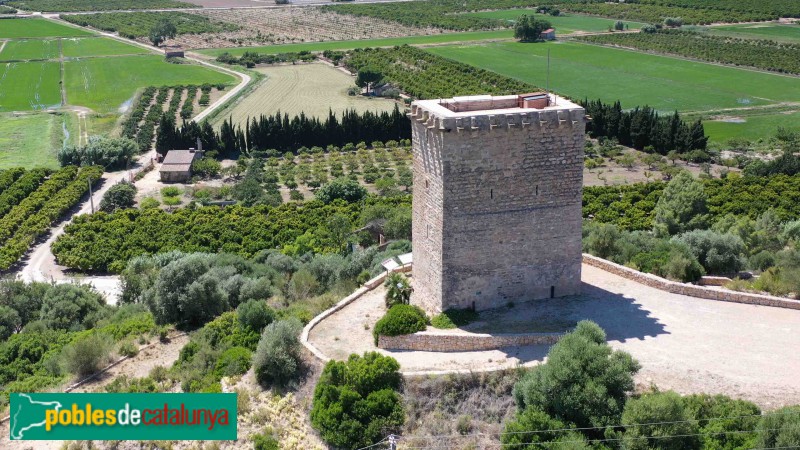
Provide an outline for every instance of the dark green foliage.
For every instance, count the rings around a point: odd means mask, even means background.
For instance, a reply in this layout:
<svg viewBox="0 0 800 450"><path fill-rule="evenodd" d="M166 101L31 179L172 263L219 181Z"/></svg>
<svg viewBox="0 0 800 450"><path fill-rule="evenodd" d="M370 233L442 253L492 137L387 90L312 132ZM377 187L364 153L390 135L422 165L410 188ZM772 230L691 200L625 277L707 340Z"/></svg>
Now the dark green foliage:
<svg viewBox="0 0 800 450"><path fill-rule="evenodd" d="M267 304L265 300L257 300L253 299L243 303L237 307L237 316L241 325L259 333L268 325L274 321L275 313Z"/></svg>
<svg viewBox="0 0 800 450"><path fill-rule="evenodd" d="M316 198L326 204L333 202L334 200L341 199L347 202L357 202L364 198L367 194L367 190L357 181L346 178L339 178L327 183L317 190L315 194Z"/></svg>
<svg viewBox="0 0 800 450"><path fill-rule="evenodd" d="M112 138L101 136L90 136L85 146L64 146L58 153L58 160L62 167L71 165L80 166L87 166L98 165L110 170L126 169L131 161L138 152L138 147L135 141L126 137Z"/></svg>
<svg viewBox="0 0 800 450"><path fill-rule="evenodd" d="M110 213L120 209L125 209L134 207L135 203L135 197L137 190L134 185L123 181L111 187L104 195L99 206L100 210L106 212Z"/></svg>
<svg viewBox="0 0 800 450"><path fill-rule="evenodd" d="M509 448L527 450L548 449L569 450L588 449L592 448L588 443L583 435L574 431L565 431L573 426L553 418L541 411L532 408L528 408L517 415L514 419L507 423L501 439L502 444Z"/></svg>
<svg viewBox="0 0 800 450"><path fill-rule="evenodd" d="M800 447L800 406L791 406L772 411L765 415L756 428L757 436L756 443L753 445L758 448L791 448Z"/></svg>
<svg viewBox="0 0 800 450"><path fill-rule="evenodd" d="M232 376L244 374L249 370L251 363L251 352L247 348L241 347L231 347L224 351L220 356L216 363L214 370L214 375L219 378L226 376Z"/></svg>
<svg viewBox="0 0 800 450"><path fill-rule="evenodd" d="M351 355L347 362L331 361L327 363L315 389L311 417L312 425L326 442L333 446L346 449L355 449L373 444L384 438L388 433L397 432L404 422L404 413L402 401L397 392L400 386L401 378L397 361L390 357L383 356L375 352L368 352L363 356Z"/></svg>
<svg viewBox="0 0 800 450"><path fill-rule="evenodd" d="M377 346L379 336L395 336L409 334L425 330L428 324L428 320L424 312L418 306L403 304L396 304L390 308L384 316L378 320L373 329L373 335Z"/></svg>
<svg viewBox="0 0 800 450"><path fill-rule="evenodd" d="M43 298L40 318L50 329L77 330L93 328L98 319L102 317L102 312L106 306L104 298L90 287L71 284L58 284L49 288Z"/></svg>
<svg viewBox="0 0 800 450"><path fill-rule="evenodd" d="M253 445L254 450L280 450L280 446L278 441L270 434L265 433L263 434L257 434L252 437Z"/></svg>
<svg viewBox="0 0 800 450"><path fill-rule="evenodd" d="M705 227L708 219L706 202L707 198L703 184L687 172L681 172L668 183L663 193L660 197L655 207L654 228L655 234L659 236L667 236Z"/></svg>
<svg viewBox="0 0 800 450"><path fill-rule="evenodd" d="M16 0L8 3L19 9L30 11L53 12L64 12L121 10L153 9L168 8L196 8L197 5L189 3L172 0L126 0L122 1L118 0Z"/></svg>
<svg viewBox="0 0 800 450"><path fill-rule="evenodd" d="M471 309L448 309L431 319L431 325L436 328L443 329L450 329L466 325L477 320L479 316L477 312Z"/></svg>
<svg viewBox="0 0 800 450"><path fill-rule="evenodd" d="M599 44L615 45L649 51L671 54L718 63L746 66L782 73L800 74L800 45L766 40L732 38L680 30L663 30L656 33L611 34L582 37L579 39Z"/></svg>
<svg viewBox="0 0 800 450"><path fill-rule="evenodd" d="M590 101L584 99L580 104L586 108L587 114L591 116L592 120L587 126L586 131L592 138L615 138L620 144L643 150L647 147L651 147L658 153L664 155L674 150L680 153L686 153L696 149L702 150L706 149L708 139L705 135L704 128L701 121L696 121L690 124L681 119L677 111L670 115L662 116L648 106L638 107L627 111L623 110L619 101L609 105L599 100Z"/></svg>
<svg viewBox="0 0 800 450"><path fill-rule="evenodd" d="M634 388L633 376L641 367L628 353L613 350L605 341L605 332L593 322L581 321L573 332L569 333L550 349L546 363L530 370L514 387L514 397L520 412L530 409L543 412L556 419L573 424L578 427L601 427L619 424L626 397ZM590 435L602 435L601 429L586 433ZM551 394L558 391L556 396Z"/></svg>
<svg viewBox="0 0 800 450"><path fill-rule="evenodd" d="M543 31L551 27L550 23L544 20L537 19L532 15L523 14L517 18L514 28L514 37L523 42L534 42L540 39L540 36Z"/></svg>
<svg viewBox="0 0 800 450"><path fill-rule="evenodd" d="M16 310L8 306L0 305L0 341L4 341L14 333L17 329L21 320L19 315Z"/></svg>
<svg viewBox="0 0 800 450"><path fill-rule="evenodd" d="M409 95L420 99L439 98L447 98L460 95L473 95L477 92L498 95L534 91L535 87L523 82L434 55L421 49L405 45L392 48L378 48L356 49L344 60L344 65L352 71L357 72L362 69L368 67L383 74L383 80L396 86ZM458 79L459 83L453 83L452 79ZM364 139L366 143L376 139ZM427 7L429 2L422 4ZM356 139L348 142L358 142Z"/></svg>
<svg viewBox="0 0 800 450"><path fill-rule="evenodd" d="M121 36L131 39L148 36L148 31L165 19L168 19L176 28L176 35L187 34L194 34L213 33L238 30L240 27L236 24L213 21L207 17L201 15L177 12L151 12L117 13L110 13L71 15L63 15L59 16L67 21L84 27L88 26L105 31L116 32Z"/></svg>
<svg viewBox="0 0 800 450"><path fill-rule="evenodd" d="M419 4L384 3L376 4L354 4L330 6L323 7L323 9L341 14L347 14L359 16L373 17L400 23L407 26L420 27L434 27L457 31L484 29L491 29L508 27L507 23L501 20L481 18L469 15L455 14L472 10L496 9L531 6L530 1L518 0L505 0L501 2L471 1L463 2L451 0L434 0Z"/></svg>
<svg viewBox="0 0 800 450"><path fill-rule="evenodd" d="M110 214L78 215L52 247L59 263L76 269L121 272L129 260L137 256L177 249L187 251L227 252L249 257L265 249L281 249L294 244L303 252L326 253L340 249L341 242L335 241L326 227L331 216L340 213L355 220L362 208L371 205L406 206L410 201L410 196L382 198L368 197L361 202L349 204L334 202L327 205L319 201L312 201L301 204L289 203L276 207L260 206L249 208L239 206L217 207L183 208L171 213L159 210L124 210Z"/></svg>
<svg viewBox="0 0 800 450"><path fill-rule="evenodd" d="M177 28L172 21L171 14L170 16L164 17L160 19L150 26L149 37L152 44L157 47L166 40L175 38L177 34Z"/></svg>
<svg viewBox="0 0 800 450"><path fill-rule="evenodd" d="M239 57L234 56L227 52L221 54L215 59L219 62L234 65L242 65L246 67L251 68L258 64L270 64L302 61L303 62L309 62L314 60L318 57L316 55L307 51L272 54L262 54L255 52L246 51Z"/></svg>
<svg viewBox="0 0 800 450"><path fill-rule="evenodd" d="M648 450L652 449L667 450L680 450L700 447L697 422L690 421L690 417L684 406L681 396L674 392L669 392L645 394L638 398L631 399L626 403L621 422L625 429L622 443L622 447L627 450Z"/></svg>
<svg viewBox="0 0 800 450"><path fill-rule="evenodd" d="M253 365L257 380L263 385L268 386L272 385L285 386L294 380L301 371L301 361L299 335L302 330L302 325L296 318L274 322L266 327L259 341L253 360Z"/></svg>
<svg viewBox="0 0 800 450"><path fill-rule="evenodd" d="M703 449L724 450L730 450L748 448L757 448L755 430L760 420L761 410L754 404L744 400L732 399L722 395L700 395L687 395L682 399L687 413L691 419L696 420L700 431L700 443Z"/></svg>
<svg viewBox="0 0 800 450"><path fill-rule="evenodd" d="M382 80L383 74L379 71L371 67L363 67L357 72L356 85L360 87L366 87L370 84L376 83Z"/></svg>
<svg viewBox="0 0 800 450"><path fill-rule="evenodd" d="M745 268L746 260L744 256L745 247L744 243L740 237L732 234L722 234L709 230L695 230L674 237L673 240L685 244L709 274L728 274L737 272Z"/></svg>

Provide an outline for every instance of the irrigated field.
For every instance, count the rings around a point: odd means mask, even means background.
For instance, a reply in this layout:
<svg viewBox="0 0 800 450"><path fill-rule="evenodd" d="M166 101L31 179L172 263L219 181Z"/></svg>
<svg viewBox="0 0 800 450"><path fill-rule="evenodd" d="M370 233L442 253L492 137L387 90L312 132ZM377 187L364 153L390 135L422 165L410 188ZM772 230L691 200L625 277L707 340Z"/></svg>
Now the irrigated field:
<svg viewBox="0 0 800 450"><path fill-rule="evenodd" d="M5 42L4 46L0 43L2 50L0 53L0 61L14 61L54 59L59 57L58 40L12 40Z"/></svg>
<svg viewBox="0 0 800 450"><path fill-rule="evenodd" d="M60 24L49 20L41 19L16 19L0 19L0 39L5 38L25 38L58 37L88 36L92 34L80 29Z"/></svg>
<svg viewBox="0 0 800 450"><path fill-rule="evenodd" d="M612 19L574 14L564 14L557 16L553 16L536 14L537 18L550 22L558 35L569 34L577 32L604 32L613 26L616 20ZM522 14L534 15L535 10L523 9L513 9L511 10L505 10L470 13L468 14L472 16L494 19L501 19L513 22ZM639 22L623 21L631 29L638 29L644 24Z"/></svg>
<svg viewBox="0 0 800 450"><path fill-rule="evenodd" d="M547 50L551 51L550 87L555 91L577 99L589 98L610 101L621 100L623 107L649 105L661 111L706 111L718 109L764 105L785 101L800 101L800 78L771 74L603 47L574 43L523 44L514 42L463 46L447 46L431 48L430 52L544 87L547 79Z"/></svg>
<svg viewBox="0 0 800 450"><path fill-rule="evenodd" d="M14 63L0 63L0 112L20 110L38 110L61 106L61 96L59 88L59 64L55 62L34 62Z"/></svg>
<svg viewBox="0 0 800 450"><path fill-rule="evenodd" d="M263 114L286 113L291 117L302 112L309 116L326 117L330 108L336 115L347 109L355 109L360 112L391 110L394 106L394 101L376 98L370 99L359 96L348 96L346 89L354 85L354 78L329 66L321 64L279 66L260 69L256 69L267 76L267 80L253 92L238 103L231 110L219 115L220 120L232 116L235 123L243 123L249 118Z"/></svg>
<svg viewBox="0 0 800 450"><path fill-rule="evenodd" d="M137 46L128 44L112 39L92 37L94 38L61 39L64 57L78 57L101 56L144 54L150 53L147 50Z"/></svg>
<svg viewBox="0 0 800 450"><path fill-rule="evenodd" d="M93 58L74 60L65 62L65 75L64 83L69 104L83 106L101 113L117 111L125 102L131 98L137 89L147 86L230 83L234 81L232 77L197 65L165 63L162 56L124 56L112 58Z"/></svg>
<svg viewBox="0 0 800 450"><path fill-rule="evenodd" d="M800 25L796 24L788 24L773 22L768 23L731 25L711 27L708 28L709 32L713 34L749 39L767 39L780 42L795 43L800 43Z"/></svg>
<svg viewBox="0 0 800 450"><path fill-rule="evenodd" d="M760 138L774 135L777 128L781 127L800 132L800 111L791 111L763 114L748 114L746 110L739 114L732 112L730 116L716 120L704 120L705 130L713 142L725 142L732 138L754 141Z"/></svg>
<svg viewBox="0 0 800 450"><path fill-rule="evenodd" d="M487 31L448 33L430 35L377 39L316 42L248 47L219 48L199 50L198 53L215 57L226 52L239 57L246 52L254 52L264 54L272 54L307 51L344 50L372 47L390 47L398 45L430 45L435 44L492 40L512 39L514 33L510 30L498 30L494 31Z"/></svg>
<svg viewBox="0 0 800 450"><path fill-rule="evenodd" d="M12 167L45 167L58 168L56 153L60 147L62 134L62 116L43 113L33 113L24 115L0 114L0 169Z"/></svg>

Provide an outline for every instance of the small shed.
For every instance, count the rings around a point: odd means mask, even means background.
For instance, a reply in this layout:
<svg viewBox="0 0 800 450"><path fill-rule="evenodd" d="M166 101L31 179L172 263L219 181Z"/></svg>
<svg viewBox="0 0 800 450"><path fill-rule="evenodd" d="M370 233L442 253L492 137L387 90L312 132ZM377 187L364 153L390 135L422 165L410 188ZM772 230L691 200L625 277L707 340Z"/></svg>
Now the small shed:
<svg viewBox="0 0 800 450"><path fill-rule="evenodd" d="M202 158L203 150L188 149L190 150L170 150L165 157L159 170L160 174L160 178L162 182L186 182L190 180L192 176L192 163L196 160Z"/></svg>
<svg viewBox="0 0 800 450"><path fill-rule="evenodd" d="M555 30L554 28L550 28L541 32L541 38L544 40L555 40L556 38Z"/></svg>
<svg viewBox="0 0 800 450"><path fill-rule="evenodd" d="M183 57L185 56L184 50L182 48L178 47L164 47L164 51L165 55L166 58Z"/></svg>

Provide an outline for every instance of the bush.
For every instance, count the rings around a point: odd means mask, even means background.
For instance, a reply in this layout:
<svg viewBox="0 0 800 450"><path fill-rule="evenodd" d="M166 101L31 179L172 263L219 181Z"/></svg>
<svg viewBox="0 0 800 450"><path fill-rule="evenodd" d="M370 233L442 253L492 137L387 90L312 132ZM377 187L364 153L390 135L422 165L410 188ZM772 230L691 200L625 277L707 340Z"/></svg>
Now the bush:
<svg viewBox="0 0 800 450"><path fill-rule="evenodd" d="M697 395L689 395L682 398L686 411L690 418L696 421L700 428L701 449L729 449L758 448L755 430L759 422L761 412L758 406L745 400L732 399L723 395L712 395L701 394Z"/></svg>
<svg viewBox="0 0 800 450"><path fill-rule="evenodd" d="M244 374L249 370L251 362L251 352L247 348L241 347L231 347L222 353L216 363L214 370L214 377L221 378L224 376L232 376Z"/></svg>
<svg viewBox="0 0 800 450"><path fill-rule="evenodd" d="M103 368L110 360L111 349L113 348L113 339L107 335L94 332L83 337L79 338L62 349L61 358L64 369L68 372L76 376L84 376L89 375Z"/></svg>
<svg viewBox="0 0 800 450"><path fill-rule="evenodd" d="M102 296L90 287L73 284L57 284L48 289L42 300L41 319L50 329L77 330L92 328L100 317L106 305Z"/></svg>
<svg viewBox="0 0 800 450"><path fill-rule="evenodd" d="M386 278L384 284L386 288L385 301L386 307L390 308L395 305L406 305L410 302L410 297L413 292L413 290L407 277L400 273L391 273Z"/></svg>
<svg viewBox="0 0 800 450"><path fill-rule="evenodd" d="M800 406L789 406L773 411L763 416L756 429L757 433L757 439L754 447L759 448L795 448L800 446Z"/></svg>
<svg viewBox="0 0 800 450"><path fill-rule="evenodd" d="M271 323L266 327L259 341L253 360L253 365L257 380L263 385L286 385L290 382L299 374L301 367L301 361L299 335L303 327L298 319L289 319Z"/></svg>
<svg viewBox="0 0 800 450"><path fill-rule="evenodd" d="M121 356L130 357L136 356L138 354L139 350L138 346L132 341L126 340L119 345L118 352Z"/></svg>
<svg viewBox="0 0 800 450"><path fill-rule="evenodd" d="M405 421L402 399L396 391L400 388L401 379L398 362L391 357L383 356L376 352L367 352L363 357L352 354L346 362L329 361L326 365L315 389L311 414L311 423L325 441L332 446L345 449L356 449L369 446L381 440L388 434L397 433Z"/></svg>
<svg viewBox="0 0 800 450"><path fill-rule="evenodd" d="M342 199L350 203L359 201L367 195L367 190L356 181L345 178L337 178L321 187L315 194L317 199L327 204L337 199Z"/></svg>
<svg viewBox="0 0 800 450"><path fill-rule="evenodd" d="M431 319L431 325L436 328L443 329L450 329L466 325L478 319L478 313L471 309L449 309Z"/></svg>
<svg viewBox="0 0 800 450"><path fill-rule="evenodd" d="M280 450L280 446L278 441L270 434L265 433L263 434L259 434L252 436L253 446L253 450Z"/></svg>
<svg viewBox="0 0 800 450"><path fill-rule="evenodd" d="M269 307L265 301L261 300L250 300L239 305L237 309L237 314L239 322L242 326L247 327L256 332L259 333L268 325L274 321L275 317L275 312Z"/></svg>
<svg viewBox="0 0 800 450"><path fill-rule="evenodd" d="M745 245L741 238L732 234L723 234L710 230L696 230L679 235L673 238L674 241L685 244L708 273L719 274L725 274L737 272L745 267L745 260L744 255Z"/></svg>
<svg viewBox="0 0 800 450"><path fill-rule="evenodd" d="M136 187L132 184L123 181L113 186L104 194L99 207L101 211L109 213L116 211L118 209L123 209L132 208L135 204L135 198L137 191Z"/></svg>
<svg viewBox="0 0 800 450"><path fill-rule="evenodd" d="M698 427L697 422L691 421L680 395L670 391L645 394L638 398L631 399L626 403L622 417L622 424L626 427L623 439L623 448L633 450L647 450L651 449L678 450L694 448L699 448Z"/></svg>
<svg viewBox="0 0 800 450"><path fill-rule="evenodd" d="M399 304L391 307L388 311L376 324L373 331L376 346L377 345L379 336L393 336L409 334L425 330L427 326L428 322L426 315L419 307L410 305Z"/></svg>

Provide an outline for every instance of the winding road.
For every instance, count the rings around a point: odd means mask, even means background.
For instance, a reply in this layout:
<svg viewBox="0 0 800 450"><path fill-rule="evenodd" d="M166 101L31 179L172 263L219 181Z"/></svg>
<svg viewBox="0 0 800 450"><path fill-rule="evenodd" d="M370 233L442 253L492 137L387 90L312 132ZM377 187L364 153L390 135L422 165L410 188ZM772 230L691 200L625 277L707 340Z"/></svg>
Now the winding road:
<svg viewBox="0 0 800 450"><path fill-rule="evenodd" d="M90 284L106 296L108 303L115 305L121 293L119 277L114 275L96 276L76 275L65 272L65 268L57 264L51 250L52 245L76 215L92 213L92 207L98 207L106 191L112 186L120 181L132 179L134 173L155 159L157 155L154 149L138 158L130 170L104 173L98 188L92 192L91 201L88 195L69 216L62 218L61 222L52 229L47 240L35 246L26 256L26 260L17 277L27 282L45 282L66 283L77 282ZM240 83L234 87L204 110L191 119L199 123L242 91L251 81L250 75L219 66L188 55L187 59L215 70L227 73L241 79ZM112 38L159 53L150 46L109 33L99 33L100 35ZM64 21L53 19L61 23L74 26Z"/></svg>

